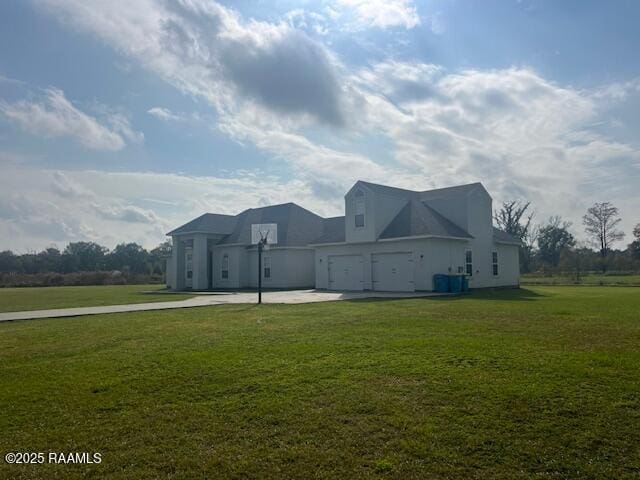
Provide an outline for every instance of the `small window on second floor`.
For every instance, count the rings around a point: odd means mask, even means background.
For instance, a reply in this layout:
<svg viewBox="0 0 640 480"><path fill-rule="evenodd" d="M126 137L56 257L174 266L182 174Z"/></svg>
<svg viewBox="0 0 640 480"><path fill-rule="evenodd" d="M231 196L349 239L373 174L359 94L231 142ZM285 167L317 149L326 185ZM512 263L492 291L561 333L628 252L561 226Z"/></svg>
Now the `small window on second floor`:
<svg viewBox="0 0 640 480"><path fill-rule="evenodd" d="M229 257L226 253L222 258L221 273L221 278L224 279L228 279L229 277Z"/></svg>
<svg viewBox="0 0 640 480"><path fill-rule="evenodd" d="M365 227L365 204L364 199L360 198L355 201L355 227Z"/></svg>

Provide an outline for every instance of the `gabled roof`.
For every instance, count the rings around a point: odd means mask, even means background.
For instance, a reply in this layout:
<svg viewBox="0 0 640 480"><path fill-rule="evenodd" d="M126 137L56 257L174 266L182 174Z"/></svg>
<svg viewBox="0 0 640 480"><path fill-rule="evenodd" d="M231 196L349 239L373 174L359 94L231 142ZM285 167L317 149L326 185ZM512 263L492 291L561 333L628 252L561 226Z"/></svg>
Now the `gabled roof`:
<svg viewBox="0 0 640 480"><path fill-rule="evenodd" d="M418 195L423 200L439 198L443 198L458 197L467 194L479 186L483 188L481 183L477 182L461 185L421 191L417 191L377 184L364 181L359 181L357 182L376 192L397 197L408 198Z"/></svg>
<svg viewBox="0 0 640 480"><path fill-rule="evenodd" d="M380 235L380 239L386 239L427 235L462 238L469 239L473 238L469 233L462 229L430 207L425 203L414 197L410 199Z"/></svg>
<svg viewBox="0 0 640 480"><path fill-rule="evenodd" d="M205 214L168 233L172 235L195 233L206 233L220 235L218 244L225 245L236 244L251 245L251 228L252 224L276 223L278 227L278 246L306 246L311 244L334 243L345 243L345 216L339 216L325 219L293 203L282 204L246 210L235 216L216 214ZM424 191L415 191L360 181L356 183L378 193L403 199L407 202L380 234L379 239L388 239L418 236L431 236L469 239L473 238L469 233L436 210L438 201L463 196L479 187L484 189L481 184L477 183ZM494 241L499 243L520 244L518 240L498 229L494 228Z"/></svg>
<svg viewBox="0 0 640 480"><path fill-rule="evenodd" d="M499 243L505 243L510 244L521 245L521 241L506 232L495 227L493 227L493 238L494 242Z"/></svg>
<svg viewBox="0 0 640 480"><path fill-rule="evenodd" d="M356 182L365 186L375 192L388 195L399 197L406 197L415 195L417 192L410 190L394 187L372 183L363 181Z"/></svg>
<svg viewBox="0 0 640 480"><path fill-rule="evenodd" d="M448 198L459 197L467 194L478 187L484 188L480 182L475 182L468 184L455 186L442 188L423 191L420 192L420 197L424 200Z"/></svg>
<svg viewBox="0 0 640 480"><path fill-rule="evenodd" d="M220 214L206 213L166 234L170 236L174 235L192 233L205 233L226 235L232 232L236 223L236 216Z"/></svg>
<svg viewBox="0 0 640 480"><path fill-rule="evenodd" d="M293 203L282 204L246 210L237 215L237 222L233 231L219 242L219 244L251 244L251 224L274 223L278 224L277 241L278 246L305 246L323 233L323 218Z"/></svg>

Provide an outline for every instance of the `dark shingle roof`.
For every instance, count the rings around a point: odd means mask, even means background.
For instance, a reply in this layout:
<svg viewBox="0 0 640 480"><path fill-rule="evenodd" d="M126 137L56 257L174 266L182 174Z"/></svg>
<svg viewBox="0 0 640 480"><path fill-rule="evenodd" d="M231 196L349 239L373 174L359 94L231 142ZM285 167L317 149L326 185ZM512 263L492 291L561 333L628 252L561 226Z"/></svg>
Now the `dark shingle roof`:
<svg viewBox="0 0 640 480"><path fill-rule="evenodd" d="M323 219L323 231L322 235L311 242L311 244L334 243L340 243L345 241L345 216L338 216L340 217L335 217Z"/></svg>
<svg viewBox="0 0 640 480"><path fill-rule="evenodd" d="M278 223L278 246L305 246L310 244L333 243L345 242L345 216L335 217L325 219L293 203L288 203L246 210L235 216L216 214L205 214L168 233L172 235L200 232L224 235L218 244L251 244L251 225L261 223ZM379 238L387 239L426 235L442 236L469 239L473 236L441 214L429 205L430 200L453 198L467 193L481 185L477 183L424 191L415 191L360 181L359 183L376 192L404 199L407 203L381 233ZM501 243L520 243L505 232L494 228L494 240Z"/></svg>
<svg viewBox="0 0 640 480"><path fill-rule="evenodd" d="M376 192L388 195L399 197L406 197L415 195L417 192L410 190L394 187L372 183L363 181L357 181L361 184Z"/></svg>
<svg viewBox="0 0 640 480"><path fill-rule="evenodd" d="M278 246L305 246L323 233L323 218L293 203L277 205L245 210L237 216L237 223L233 231L219 242L219 244L251 244L251 224L276 223L278 227L277 238Z"/></svg>
<svg viewBox="0 0 640 480"><path fill-rule="evenodd" d="M439 198L454 197L466 194L482 184L478 182L450 187L420 191L416 191L361 181L357 182L360 183L372 190L377 192L398 197L408 198L417 195L423 200L427 200L431 198Z"/></svg>
<svg viewBox="0 0 640 480"><path fill-rule="evenodd" d="M470 234L453 223L423 202L414 197L410 199L380 235L379 238L386 239L425 235L431 235L447 237L466 238L473 238Z"/></svg>
<svg viewBox="0 0 640 480"><path fill-rule="evenodd" d="M174 235L199 232L225 235L232 232L236 223L236 216L209 213L205 213L199 217L175 229L166 235Z"/></svg>
<svg viewBox="0 0 640 480"><path fill-rule="evenodd" d="M468 184L442 188L423 191L420 192L420 196L422 200L428 201L429 199L458 197L462 195L465 195L479 186L482 186L482 184L478 182Z"/></svg>
<svg viewBox="0 0 640 480"><path fill-rule="evenodd" d="M495 227L493 227L493 238L495 242L500 243L505 243L521 245L521 241L506 232Z"/></svg>

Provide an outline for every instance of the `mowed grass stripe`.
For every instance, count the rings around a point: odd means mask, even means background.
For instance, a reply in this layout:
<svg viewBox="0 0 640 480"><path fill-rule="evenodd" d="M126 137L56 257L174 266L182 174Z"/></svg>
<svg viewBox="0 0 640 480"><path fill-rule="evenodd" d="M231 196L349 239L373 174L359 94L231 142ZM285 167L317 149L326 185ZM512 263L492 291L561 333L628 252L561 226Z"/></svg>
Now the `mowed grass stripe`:
<svg viewBox="0 0 640 480"><path fill-rule="evenodd" d="M160 293L164 286L156 285L116 285L94 286L39 287L19 288L0 288L0 312L23 311L114 305L183 300L194 296L189 294L172 294Z"/></svg>
<svg viewBox="0 0 640 480"><path fill-rule="evenodd" d="M0 443L2 451L102 451L102 464L85 466L0 466L0 476L35 478L621 478L636 478L640 471L640 395L640 290L632 288L537 287L529 289L481 293L458 298L342 302L302 305L239 305L113 315L12 323L0 325Z"/></svg>

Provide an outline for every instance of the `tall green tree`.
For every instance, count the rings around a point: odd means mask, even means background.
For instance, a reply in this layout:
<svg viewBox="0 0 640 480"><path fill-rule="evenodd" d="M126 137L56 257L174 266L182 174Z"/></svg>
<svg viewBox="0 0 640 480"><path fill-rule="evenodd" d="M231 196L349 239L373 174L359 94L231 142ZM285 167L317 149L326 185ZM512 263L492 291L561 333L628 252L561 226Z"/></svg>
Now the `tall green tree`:
<svg viewBox="0 0 640 480"><path fill-rule="evenodd" d="M152 273L157 274L164 274L166 270L166 263L168 258L171 257L172 249L172 244L171 240L167 240L153 249L149 253L150 261L152 269Z"/></svg>
<svg viewBox="0 0 640 480"><path fill-rule="evenodd" d="M628 245L628 251L632 258L636 259L640 259L640 223L634 227L633 231L633 235L636 239Z"/></svg>
<svg viewBox="0 0 640 480"><path fill-rule="evenodd" d="M568 231L572 223L562 220L561 216L551 216L545 225L540 226L537 242L538 244L538 255L542 261L554 267L558 266L563 251L569 250L575 246L576 242L575 237Z"/></svg>
<svg viewBox="0 0 640 480"><path fill-rule="evenodd" d="M137 274L147 273L148 267L149 253L140 245L136 243L123 243L116 246L108 256L108 267L115 270L122 270Z"/></svg>
<svg viewBox="0 0 640 480"><path fill-rule="evenodd" d="M62 258L62 267L65 272L84 271L97 271L105 269L105 256L108 251L107 248L93 242L73 242L68 244L63 253Z"/></svg>
<svg viewBox="0 0 640 480"><path fill-rule="evenodd" d="M20 257L16 255L10 250L6 250L1 252L0 253L0 272L7 273L16 273L20 272Z"/></svg>

